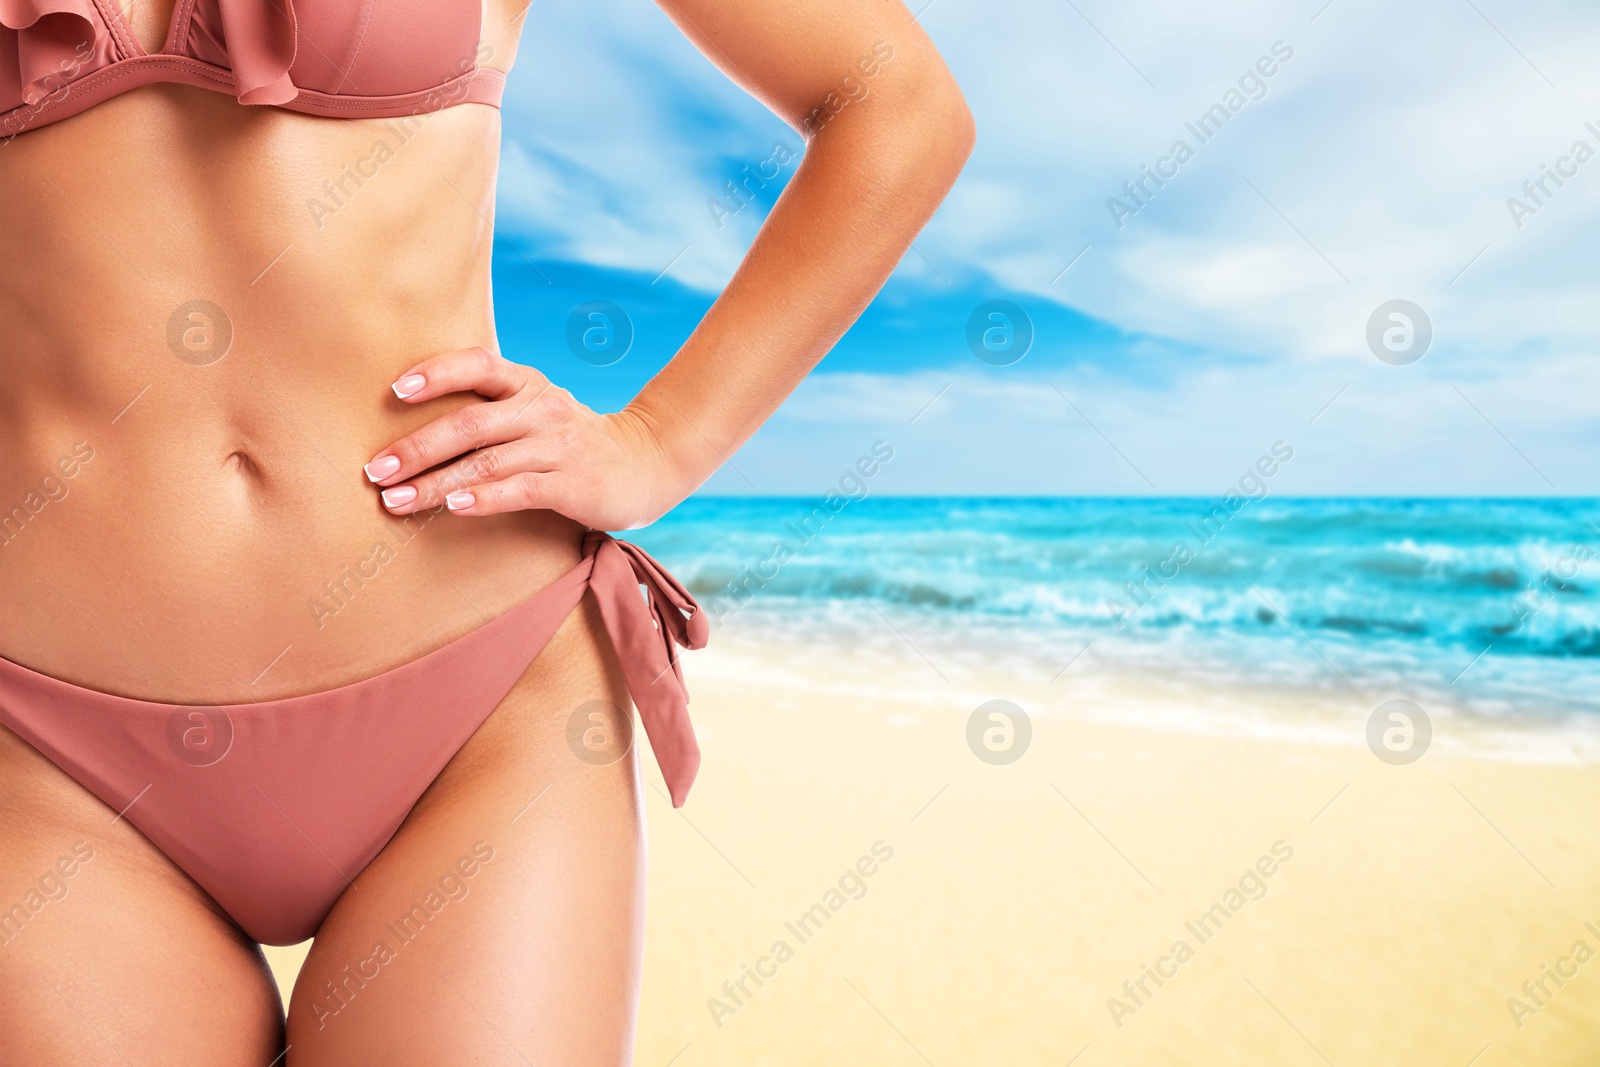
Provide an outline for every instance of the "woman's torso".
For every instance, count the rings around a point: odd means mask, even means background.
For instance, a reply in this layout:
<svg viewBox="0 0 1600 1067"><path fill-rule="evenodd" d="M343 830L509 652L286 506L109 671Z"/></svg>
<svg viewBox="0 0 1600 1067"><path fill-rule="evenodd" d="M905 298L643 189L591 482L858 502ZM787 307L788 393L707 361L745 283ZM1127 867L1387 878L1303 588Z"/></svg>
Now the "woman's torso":
<svg viewBox="0 0 1600 1067"><path fill-rule="evenodd" d="M404 521L386 515L360 468L387 443L469 399L406 407L387 388L400 371L434 352L494 342L489 271L499 118L493 107L469 103L403 120L334 120L239 104L228 94L176 85L148 85L0 146L0 604L0 656L87 687L175 703L246 702L330 688L403 663L507 610L577 560L578 526L546 512L475 520L427 512ZM512 4L488 0L483 19L485 65L508 69L515 42ZM128 17L147 50L163 38L173 0L140 0Z"/></svg>

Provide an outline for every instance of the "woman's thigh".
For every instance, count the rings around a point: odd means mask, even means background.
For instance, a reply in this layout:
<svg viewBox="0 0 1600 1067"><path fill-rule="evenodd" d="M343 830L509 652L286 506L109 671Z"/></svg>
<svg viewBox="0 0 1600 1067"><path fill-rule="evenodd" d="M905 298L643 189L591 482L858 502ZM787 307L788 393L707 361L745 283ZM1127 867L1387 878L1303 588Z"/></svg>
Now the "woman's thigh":
<svg viewBox="0 0 1600 1067"><path fill-rule="evenodd" d="M282 1052L282 1005L260 950L219 913L206 895L136 830L10 731L0 726L0 1063L10 1067L149 1064L268 1065Z"/></svg>
<svg viewBox="0 0 1600 1067"><path fill-rule="evenodd" d="M340 900L320 930L296 984L288 1016L291 1067L474 1063L618 1064L630 1062L643 943L645 859L637 748L614 724L628 722L626 689L592 599L587 597L517 685L426 792L395 837Z"/></svg>

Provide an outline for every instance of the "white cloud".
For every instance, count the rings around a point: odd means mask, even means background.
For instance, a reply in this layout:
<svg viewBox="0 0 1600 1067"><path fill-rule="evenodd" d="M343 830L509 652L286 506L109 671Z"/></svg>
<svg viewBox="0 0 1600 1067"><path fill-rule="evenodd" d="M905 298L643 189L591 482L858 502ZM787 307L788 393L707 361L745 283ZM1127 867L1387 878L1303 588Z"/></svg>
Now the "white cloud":
<svg viewBox="0 0 1600 1067"><path fill-rule="evenodd" d="M759 222L753 209L717 227L707 204L738 168L719 167L723 155L745 153L752 165L763 159L776 138L800 150L800 138L713 68L652 4L545 0L531 7L504 104L506 132L498 204L502 230L539 238L528 252L655 274L672 263L672 280L711 292L721 288L736 267Z"/></svg>
<svg viewBox="0 0 1600 1067"><path fill-rule="evenodd" d="M1508 361L1488 375L1455 378L1444 365L1426 366L1431 355L1412 367L1391 367L1370 359L1358 364L1329 363L1286 370L1270 362L1241 367L1197 366L1166 388L1150 389L1093 376L1062 374L1051 382L986 371L814 375L709 487L717 493L821 492L840 469L879 438L891 441L898 453L881 491L897 493L1185 495L1219 492L1276 440L1287 440L1298 453L1276 491L1298 494L1570 495L1600 492L1600 475L1590 460L1600 442L1600 363L1583 356L1566 356L1528 367Z"/></svg>
<svg viewBox="0 0 1600 1067"><path fill-rule="evenodd" d="M1201 492L1282 435L1307 440L1301 492L1548 492L1529 459L1566 492L1596 488L1581 456L1596 444L1595 243L1600 234L1600 157L1588 163L1518 229L1505 202L1581 138L1600 151L1600 74L1592 60L1600 12L1574 5L1513 6L1508 0L1341 0L1301 3L1074 0L1020 0L1004 5L939 0L921 20L949 60L977 116L980 141L966 174L917 247L944 274L1068 305L1129 332L1177 338L1199 351L1261 357L1245 368L1206 362L1149 391L1099 377L1059 383L1164 492ZM671 278L713 292L731 275L759 220L752 209L718 231L704 207L741 158L793 133L709 66L651 5L544 0L534 7L510 92L500 207L504 227L534 236L539 252L655 274L677 255ZM906 422L951 376L815 375L737 461L764 491L802 489L891 430L904 441L904 490L1142 492L1149 487L1045 385L1011 383L975 369L912 426ZM1120 231L1105 202L1188 132L1184 129L1280 39L1295 51L1266 84ZM1421 303L1435 324L1434 350L1415 368L1382 366L1365 348L1365 324L1376 305L1399 296ZM1355 384L1314 426L1308 420L1344 382ZM725 471L712 485L749 490L740 475ZM901 270L933 277L915 252ZM1496 424L1492 428L1461 399L1452 381ZM1063 277L1060 272L1087 244L1094 247Z"/></svg>
<svg viewBox="0 0 1600 1067"><path fill-rule="evenodd" d="M1452 1L1394 6L1375 0L1340 0L1310 23L1318 5L1235 4L1223 12L1210 5L1085 3L1078 6L1157 84L1154 91L1072 11L1041 19L1020 9L992 26L1022 50L1061 50L1069 88L1027 85L1028 62L994 67L980 61L979 10L953 4L930 11L930 27L967 81L986 82L985 100L1013 112L996 124L979 111L980 147L966 178L983 194L956 197L949 211L972 211L1004 189L1034 209L1010 228L989 217L987 240L975 241L962 220L933 228L930 255L971 258L1013 288L1060 300L1129 329L1168 333L1201 344L1288 357L1360 352L1361 323L1376 304L1402 294L1426 306L1441 329L1487 350L1535 338L1578 345L1594 337L1576 288L1552 304L1544 271L1529 274L1528 261L1562 265L1564 276L1595 281L1590 245L1600 213L1600 160L1586 168L1519 232L1511 223L1504 200L1581 136L1600 147L1582 121L1600 118L1600 82L1589 55L1598 27L1595 12L1566 7L1535 20L1508 5L1479 5L1562 88L1554 90L1470 5ZM1198 115L1279 39L1295 52L1272 77L1264 99L1248 103L1119 231L1104 204L1180 136L1197 145L1182 123ZM1091 242L1095 249L1057 285L1053 273ZM1490 248L1455 286L1450 282L1486 244ZM1517 310L1527 301L1542 309L1535 322Z"/></svg>

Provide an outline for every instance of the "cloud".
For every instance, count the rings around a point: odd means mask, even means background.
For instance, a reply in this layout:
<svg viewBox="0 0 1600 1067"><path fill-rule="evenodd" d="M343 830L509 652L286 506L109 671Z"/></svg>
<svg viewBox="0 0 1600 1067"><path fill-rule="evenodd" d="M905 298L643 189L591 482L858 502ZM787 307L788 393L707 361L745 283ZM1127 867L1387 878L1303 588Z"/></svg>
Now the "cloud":
<svg viewBox="0 0 1600 1067"><path fill-rule="evenodd" d="M1268 360L1251 365L1196 365L1169 384L1153 387L1084 370L1036 378L1013 368L887 374L845 373L814 375L709 488L716 492L770 494L826 486L832 471L881 438L895 445L897 460L881 491L913 495L972 494L1207 495L1282 439L1298 453L1278 491L1298 495L1588 495L1600 488L1590 458L1600 441L1600 362L1568 355L1510 375L1454 378L1448 366L1323 363L1287 374Z"/></svg>
<svg viewBox="0 0 1600 1067"><path fill-rule="evenodd" d="M723 183L769 156L775 141L800 151L800 138L711 66L653 5L601 3L540 3L531 7L504 103L504 146L497 207L503 230L534 256L576 261L655 275L670 266L673 280L709 292L719 290L732 274L765 212L752 209L718 225L706 202L724 196Z"/></svg>
<svg viewBox="0 0 1600 1067"><path fill-rule="evenodd" d="M1470 5L1435 3L1403 6L1342 0L1311 23L1306 11L1234 4L1234 11L1170 4L1116 8L1086 3L1082 8L1159 87L1152 91L1082 19L1077 37L1100 42L1096 59L1073 55L1074 85L1046 94L1017 83L1015 78L969 65L975 78L1010 77L1003 95L1025 110L994 131L978 116L982 143L970 177L985 186L1009 183L1020 201L1038 205L1026 223L1062 263L1088 243L1095 247L1064 281L1053 286L1031 250L998 233L979 252L983 269L1016 290L1069 301L1125 328L1172 333L1199 342L1300 358L1338 351L1359 356L1359 331L1327 329L1329 321L1360 322L1377 302L1404 293L1487 344L1529 337L1529 327L1484 302L1541 299L1543 281L1525 278L1523 262L1550 255L1590 277L1593 271L1573 231L1594 232L1600 165L1550 204L1553 224L1514 229L1504 201L1584 131L1580 99L1595 99L1593 66L1583 57L1586 22L1592 40L1594 14L1564 11L1561 21L1514 23L1508 11L1502 26L1565 87L1555 91ZM1185 128L1279 40L1294 57L1279 64L1262 99L1249 102L1203 145ZM1183 137L1197 156L1118 230L1104 206L1140 171ZM951 24L967 17L953 4L931 28L946 31L953 58L959 64L973 28ZM1576 341L1586 335L1572 315L1542 324L1535 332ZM1055 157L1009 144L1023 133L1055 148ZM1457 286L1449 284L1483 246L1490 247Z"/></svg>
<svg viewBox="0 0 1600 1067"><path fill-rule="evenodd" d="M799 491L890 429L909 442L898 469L910 491L1148 492L1135 464L1164 492L1200 492L1281 435L1306 439L1303 492L1541 492L1595 489L1578 455L1594 448L1596 239L1600 234L1600 154L1557 184L1545 175L1581 140L1600 153L1600 77L1591 56L1600 10L1516 7L1502 0L1280 4L1023 0L999 7L942 0L920 18L949 61L978 118L979 144L962 179L879 302L950 323L945 342L912 328L864 327L890 373L872 373L872 345L827 363L738 458L750 478L726 471L711 484L733 491ZM771 199L716 225L706 204L739 169L796 135L698 55L653 6L596 2L535 4L508 95L499 206L502 228L533 256L604 266L647 282L661 271L686 289L715 294L734 270ZM959 332L970 308L987 296L1017 300L1042 324L1036 351L1007 378L968 359ZM1386 367L1366 349L1366 324L1377 306L1396 297L1418 302L1434 323L1433 349L1413 368ZM1189 127L1233 89L1241 105L1202 141ZM1194 153L1159 187L1143 176L1182 139ZM1517 225L1506 202L1542 179L1541 203ZM1059 401L1046 377L1075 399L1099 432ZM913 427L910 415L949 382L951 388ZM1113 197L1137 209L1117 221L1106 205ZM1050 309L1078 311L1087 325L1073 327ZM1350 388L1313 424L1309 419L1346 383Z"/></svg>

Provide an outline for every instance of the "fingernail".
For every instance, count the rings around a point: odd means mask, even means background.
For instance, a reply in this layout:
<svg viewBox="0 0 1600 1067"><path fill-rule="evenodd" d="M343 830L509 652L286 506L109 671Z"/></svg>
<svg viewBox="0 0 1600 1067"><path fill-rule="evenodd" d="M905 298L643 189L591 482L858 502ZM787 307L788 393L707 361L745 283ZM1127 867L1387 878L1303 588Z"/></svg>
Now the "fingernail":
<svg viewBox="0 0 1600 1067"><path fill-rule="evenodd" d="M418 492L414 486L399 486L382 491L381 496L386 506L391 507L403 506L412 502L417 498Z"/></svg>
<svg viewBox="0 0 1600 1067"><path fill-rule="evenodd" d="M363 469L371 482L380 482L396 473L400 469L401 463L397 456L387 455L378 458L365 465Z"/></svg>
<svg viewBox="0 0 1600 1067"><path fill-rule="evenodd" d="M426 380L424 376L417 374L405 376L393 383L391 387L399 399L404 399L417 393L425 386Z"/></svg>
<svg viewBox="0 0 1600 1067"><path fill-rule="evenodd" d="M447 495L446 500L447 506L451 511L461 510L472 507L475 502L475 495L469 492L456 492Z"/></svg>

